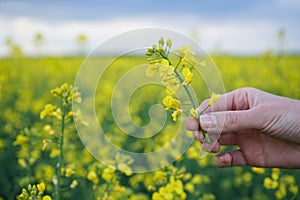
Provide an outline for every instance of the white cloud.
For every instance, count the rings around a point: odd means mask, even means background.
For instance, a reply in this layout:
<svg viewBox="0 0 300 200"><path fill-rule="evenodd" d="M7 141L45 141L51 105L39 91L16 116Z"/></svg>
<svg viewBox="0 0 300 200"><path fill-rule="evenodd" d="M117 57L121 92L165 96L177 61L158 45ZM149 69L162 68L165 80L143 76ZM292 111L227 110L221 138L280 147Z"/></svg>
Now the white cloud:
<svg viewBox="0 0 300 200"><path fill-rule="evenodd" d="M81 33L85 34L88 38L88 50L92 49L102 42L120 33L134 29L147 27L158 28L164 28L171 29L189 35L193 29L198 30L201 44L211 51L216 44L221 44L221 50L232 53L260 53L267 49L276 48L276 32L279 27L275 22L269 21L257 21L229 20L219 21L207 20L194 16L168 17L167 20L161 20L166 18L161 17L151 18L144 17L138 18L126 18L114 20L98 21L71 21L51 22L38 20L36 19L23 17L11 18L0 16L0 27L6 27L1 29L0 42L4 41L7 36L11 36L16 43L20 45L26 54L34 54L36 51L33 44L33 37L38 31L44 35L46 42L43 48L44 53L48 54L59 55L77 52L78 48L76 44L75 37ZM292 31L291 38L287 38L287 42L292 41L292 44L299 41L296 36L299 30L292 27L287 27ZM5 54L7 50L4 45L0 45L0 56ZM294 45L290 47L299 50L299 45Z"/></svg>

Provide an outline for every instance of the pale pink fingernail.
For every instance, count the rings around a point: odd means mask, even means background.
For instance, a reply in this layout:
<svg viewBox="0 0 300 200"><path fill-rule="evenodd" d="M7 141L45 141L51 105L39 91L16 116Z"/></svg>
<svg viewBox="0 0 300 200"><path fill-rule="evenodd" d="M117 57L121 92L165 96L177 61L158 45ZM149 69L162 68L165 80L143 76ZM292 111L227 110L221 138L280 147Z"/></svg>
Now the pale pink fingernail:
<svg viewBox="0 0 300 200"><path fill-rule="evenodd" d="M216 116L212 115L201 115L200 118L200 122L201 128L205 129L206 131L208 128L212 128L216 127L217 123L217 119Z"/></svg>
<svg viewBox="0 0 300 200"><path fill-rule="evenodd" d="M230 156L227 154L225 154L221 156L220 159L222 163L228 163L230 160Z"/></svg>
<svg viewBox="0 0 300 200"><path fill-rule="evenodd" d="M194 138L198 137L199 133L199 131L193 131L192 134L193 132L193 137L196 137Z"/></svg>

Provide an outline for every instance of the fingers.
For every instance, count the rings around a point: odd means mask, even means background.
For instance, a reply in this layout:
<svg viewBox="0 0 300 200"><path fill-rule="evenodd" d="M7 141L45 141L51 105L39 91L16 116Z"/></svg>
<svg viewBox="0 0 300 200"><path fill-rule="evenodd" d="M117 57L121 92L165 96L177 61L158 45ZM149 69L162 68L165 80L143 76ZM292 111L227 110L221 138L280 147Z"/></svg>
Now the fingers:
<svg viewBox="0 0 300 200"><path fill-rule="evenodd" d="M201 129L209 132L220 133L226 132L239 131L243 129L253 128L257 128L262 122L256 118L261 115L254 110L249 108L253 105L253 101L250 96L254 94L258 93L258 90L251 88L241 88L225 94L221 96L221 97L213 106L208 108L205 113L200 116L200 125ZM189 119L186 125L186 128L193 131L198 130L199 126L197 120L193 119ZM199 111L203 110L208 106L209 98L208 100L203 101L199 107Z"/></svg>
<svg viewBox="0 0 300 200"><path fill-rule="evenodd" d="M205 139L204 141L204 137L202 133L201 133L197 130L198 131L193 131L193 135L195 139L196 139L202 143L204 143Z"/></svg>
<svg viewBox="0 0 300 200"><path fill-rule="evenodd" d="M229 134L224 134L220 135L219 141L220 145L229 146L233 146L238 145L237 136L235 133L227 133Z"/></svg>
<svg viewBox="0 0 300 200"><path fill-rule="evenodd" d="M207 109L205 113L221 111L236 110L245 110L249 109L253 105L253 101L252 98L254 98L255 94L258 93L258 90L253 88L240 88L227 93L222 95L220 99L211 107ZM201 111L208 105L209 99L203 101L199 107L199 111Z"/></svg>
<svg viewBox="0 0 300 200"><path fill-rule="evenodd" d="M231 152L225 152L220 154L215 157L215 163L218 167L223 168L231 167L236 166L243 166L247 165L247 161L245 157L243 152L239 149L240 150L229 151Z"/></svg>
<svg viewBox="0 0 300 200"><path fill-rule="evenodd" d="M198 130L196 136L194 133L194 137L198 140L200 141L202 149L203 150L207 152L209 152L216 153L220 151L221 146L234 146L238 145L237 136L235 133L231 133L225 134L220 135L220 136L219 140L214 143L213 146L210 144L206 144L203 135Z"/></svg>
<svg viewBox="0 0 300 200"><path fill-rule="evenodd" d="M199 128L199 124L198 120L193 118L189 118L186 124L186 129L187 129L191 131L197 131Z"/></svg>
<svg viewBox="0 0 300 200"><path fill-rule="evenodd" d="M264 120L261 115L254 110L243 110L241 111L236 111L216 112L205 114L200 116L200 125L201 129L206 131L209 133L219 134L222 133L222 134L232 132L237 132L245 130L253 129L257 129L260 127Z"/></svg>
<svg viewBox="0 0 300 200"><path fill-rule="evenodd" d="M192 131L194 138L198 140L202 145L203 150L211 152L219 152L220 148L220 145L217 141L216 143L213 147L212 144L205 144L205 139L202 132L199 129L199 124L198 120L191 118L190 118L186 124L186 127L187 129ZM211 137L215 135L210 135L211 139L211 140L216 141L218 140L217 136L213 137Z"/></svg>

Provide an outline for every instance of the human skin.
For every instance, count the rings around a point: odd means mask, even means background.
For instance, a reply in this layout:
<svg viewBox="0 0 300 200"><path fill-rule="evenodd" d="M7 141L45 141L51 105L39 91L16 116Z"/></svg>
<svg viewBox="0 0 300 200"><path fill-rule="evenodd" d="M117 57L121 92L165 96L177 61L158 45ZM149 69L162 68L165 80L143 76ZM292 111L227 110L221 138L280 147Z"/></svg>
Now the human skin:
<svg viewBox="0 0 300 200"><path fill-rule="evenodd" d="M215 155L215 164L222 168L236 166L274 167L285 168L300 168L300 101L275 95L253 88L241 88L225 94L211 107L201 116L199 121L195 119L189 119L186 125L187 129L195 133L199 133L204 130L211 134L221 134L215 145L210 149L205 149L204 139L202 134L195 134L197 139L201 142L203 149L219 154ZM221 146L235 146L239 147L238 149L220 153L220 145ZM198 110L202 110L208 105L209 98L201 103Z"/></svg>

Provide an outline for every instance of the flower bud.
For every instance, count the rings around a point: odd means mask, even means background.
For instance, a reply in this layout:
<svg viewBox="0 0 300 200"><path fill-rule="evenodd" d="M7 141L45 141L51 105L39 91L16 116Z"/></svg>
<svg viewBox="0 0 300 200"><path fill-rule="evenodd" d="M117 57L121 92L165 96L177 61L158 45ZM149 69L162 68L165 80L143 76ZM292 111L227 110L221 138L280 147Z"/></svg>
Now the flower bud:
<svg viewBox="0 0 300 200"><path fill-rule="evenodd" d="M152 56L153 53L148 51L146 52L146 56Z"/></svg>
<svg viewBox="0 0 300 200"><path fill-rule="evenodd" d="M166 43L169 48L171 48L172 44L172 42L169 38Z"/></svg>
<svg viewBox="0 0 300 200"><path fill-rule="evenodd" d="M164 40L162 36L159 41L158 40L159 45L163 46L164 44Z"/></svg>

